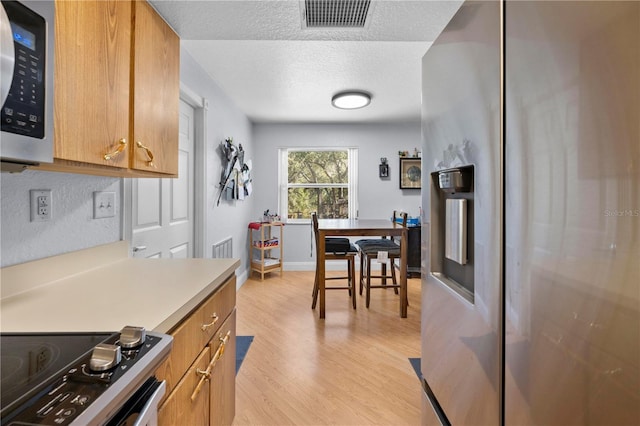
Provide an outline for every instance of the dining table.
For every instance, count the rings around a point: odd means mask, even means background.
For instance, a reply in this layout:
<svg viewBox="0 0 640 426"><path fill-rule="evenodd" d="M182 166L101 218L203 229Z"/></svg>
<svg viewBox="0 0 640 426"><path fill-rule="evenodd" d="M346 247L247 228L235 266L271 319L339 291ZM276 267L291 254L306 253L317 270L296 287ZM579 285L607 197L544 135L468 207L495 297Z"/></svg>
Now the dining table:
<svg viewBox="0 0 640 426"><path fill-rule="evenodd" d="M375 237L400 237L400 292L399 313L401 318L406 318L408 305L407 292L407 269L408 247L408 231L406 227L389 219L319 219L318 224L317 259L319 294L319 319L325 319L325 276L326 272L325 263L325 237L331 236L350 237L356 236ZM355 284L352 291L355 291Z"/></svg>

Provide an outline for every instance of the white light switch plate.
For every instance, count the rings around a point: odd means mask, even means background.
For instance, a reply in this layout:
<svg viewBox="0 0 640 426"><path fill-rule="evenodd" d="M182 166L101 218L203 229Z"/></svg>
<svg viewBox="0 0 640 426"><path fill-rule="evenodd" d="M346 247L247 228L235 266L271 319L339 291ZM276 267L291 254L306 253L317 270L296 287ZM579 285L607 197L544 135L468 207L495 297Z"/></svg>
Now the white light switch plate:
<svg viewBox="0 0 640 426"><path fill-rule="evenodd" d="M93 194L93 219L115 217L115 192L94 191Z"/></svg>

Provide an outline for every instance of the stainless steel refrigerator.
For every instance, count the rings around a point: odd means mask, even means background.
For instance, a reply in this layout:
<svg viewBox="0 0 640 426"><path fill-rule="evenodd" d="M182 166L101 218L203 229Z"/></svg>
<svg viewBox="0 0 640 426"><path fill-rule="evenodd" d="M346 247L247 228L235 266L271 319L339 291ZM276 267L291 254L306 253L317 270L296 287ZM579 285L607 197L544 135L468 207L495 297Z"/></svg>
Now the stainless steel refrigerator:
<svg viewBox="0 0 640 426"><path fill-rule="evenodd" d="M640 425L640 1L466 1L423 58L422 166L423 170L422 325L423 424L450 423L456 425Z"/></svg>

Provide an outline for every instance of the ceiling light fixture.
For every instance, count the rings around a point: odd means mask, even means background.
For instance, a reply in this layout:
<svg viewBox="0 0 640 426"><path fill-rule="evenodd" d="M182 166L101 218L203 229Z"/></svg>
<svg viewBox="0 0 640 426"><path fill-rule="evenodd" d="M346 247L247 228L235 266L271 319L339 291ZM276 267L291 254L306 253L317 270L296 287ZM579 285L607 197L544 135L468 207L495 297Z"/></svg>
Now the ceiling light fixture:
<svg viewBox="0 0 640 426"><path fill-rule="evenodd" d="M344 109L355 109L362 108L370 104L371 100L371 94L361 91L346 91L338 93L332 97L332 105L337 108Z"/></svg>

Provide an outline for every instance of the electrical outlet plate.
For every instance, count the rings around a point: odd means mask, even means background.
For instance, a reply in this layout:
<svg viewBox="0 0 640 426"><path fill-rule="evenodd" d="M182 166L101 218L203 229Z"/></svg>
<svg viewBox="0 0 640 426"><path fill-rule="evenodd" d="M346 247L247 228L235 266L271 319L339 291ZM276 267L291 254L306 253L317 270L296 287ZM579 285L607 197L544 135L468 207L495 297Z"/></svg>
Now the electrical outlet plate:
<svg viewBox="0 0 640 426"><path fill-rule="evenodd" d="M51 190L30 190L30 219L32 222L47 221L52 218L52 194Z"/></svg>
<svg viewBox="0 0 640 426"><path fill-rule="evenodd" d="M95 191L93 194L93 219L115 217L115 192Z"/></svg>

